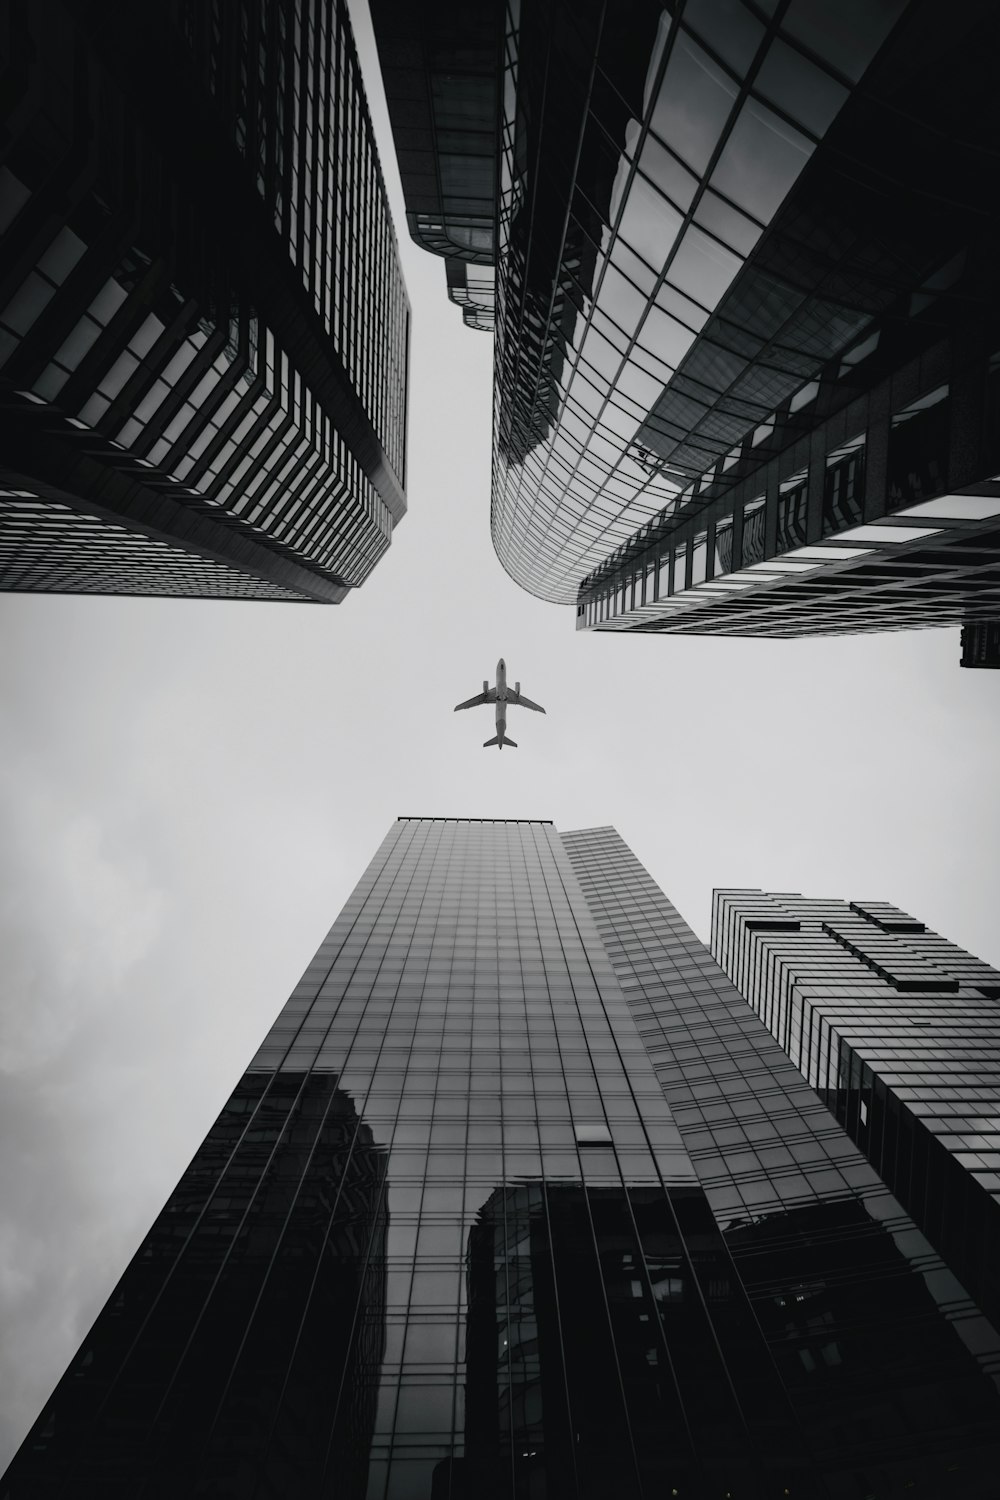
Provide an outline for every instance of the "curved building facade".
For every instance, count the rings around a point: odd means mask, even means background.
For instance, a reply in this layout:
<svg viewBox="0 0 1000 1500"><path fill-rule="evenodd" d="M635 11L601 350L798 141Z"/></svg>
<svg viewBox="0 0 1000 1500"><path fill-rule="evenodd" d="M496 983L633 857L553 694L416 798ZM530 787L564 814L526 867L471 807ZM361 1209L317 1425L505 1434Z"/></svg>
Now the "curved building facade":
<svg viewBox="0 0 1000 1500"><path fill-rule="evenodd" d="M181 0L84 8L46 1L9 10L8 124L0 167L0 411L0 588L60 591L144 593L336 601L367 578L404 513L409 307L346 7L342 0L294 0L209 7Z"/></svg>
<svg viewBox="0 0 1000 1500"><path fill-rule="evenodd" d="M500 182L493 533L500 560L519 583L553 602L575 602L580 581L642 525L679 504L690 483L813 373L819 359L851 340L867 320L863 308L827 297L822 309L806 308L790 277L755 271L760 243L900 13L904 4L837 6L813 3L774 8L772 16L742 4L575 6L555 1L509 11L507 44L513 85L505 89Z"/></svg>
<svg viewBox="0 0 1000 1500"><path fill-rule="evenodd" d="M994 270L1000 248L1000 220L991 186L1000 149L990 61L1000 44L997 9L981 0L959 0L944 13L933 1L699 0L509 4L471 7L496 21L496 343L492 521L496 552L515 581L544 599L577 605L577 628L775 636L858 632L962 624L965 666L996 665L993 639L1000 621L1000 315ZM436 152L441 169L475 142L456 117ZM393 116L408 202L413 189L404 134ZM375 21L395 10L398 0L378 0ZM411 91L423 64L410 62Z"/></svg>

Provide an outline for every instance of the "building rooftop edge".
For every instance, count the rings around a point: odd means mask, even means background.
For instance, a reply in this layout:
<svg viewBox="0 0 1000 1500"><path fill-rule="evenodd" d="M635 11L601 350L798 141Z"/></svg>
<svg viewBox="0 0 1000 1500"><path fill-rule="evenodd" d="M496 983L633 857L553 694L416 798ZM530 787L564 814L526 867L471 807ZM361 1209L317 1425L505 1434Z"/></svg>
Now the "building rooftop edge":
<svg viewBox="0 0 1000 1500"><path fill-rule="evenodd" d="M433 815L429 816L413 815L398 815L397 821L437 821L453 823L512 823L516 824L525 823L530 823L554 826L552 819L528 818L485 818L461 816Z"/></svg>

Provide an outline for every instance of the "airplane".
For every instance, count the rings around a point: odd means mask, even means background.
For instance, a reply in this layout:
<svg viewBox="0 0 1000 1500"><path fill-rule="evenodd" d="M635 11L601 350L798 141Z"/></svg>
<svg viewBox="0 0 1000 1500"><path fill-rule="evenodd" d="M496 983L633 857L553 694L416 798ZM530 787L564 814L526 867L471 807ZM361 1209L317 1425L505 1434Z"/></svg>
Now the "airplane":
<svg viewBox="0 0 1000 1500"><path fill-rule="evenodd" d="M484 748L495 745L501 750L506 745L517 749L517 743L506 736L506 710L509 705L518 705L542 713L546 712L544 708L521 694L519 681L515 683L513 690L507 686L505 661L501 658L497 664L495 688L490 688L488 681L484 680L482 693L455 706L455 711L492 703L496 703L496 735L484 743Z"/></svg>

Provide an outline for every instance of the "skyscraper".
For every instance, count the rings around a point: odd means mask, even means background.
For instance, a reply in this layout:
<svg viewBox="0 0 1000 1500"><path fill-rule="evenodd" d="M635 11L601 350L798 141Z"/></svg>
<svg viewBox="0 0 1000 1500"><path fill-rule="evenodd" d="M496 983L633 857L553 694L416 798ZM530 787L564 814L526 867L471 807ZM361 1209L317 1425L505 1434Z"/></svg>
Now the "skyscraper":
<svg viewBox="0 0 1000 1500"><path fill-rule="evenodd" d="M492 522L495 547L507 571L532 594L577 606L577 628L780 636L967 624L972 640L1000 619L1000 449L997 444L1000 314L993 271L1000 242L1000 217L990 185L999 144L990 67L998 40L996 7L966 0L943 12L933 0L801 0L778 6L715 0L484 4L471 9L501 30L492 84L469 72L462 83L483 109L497 96L496 339ZM443 130L427 129L419 172L409 154L408 116L401 106L393 116L405 193L421 206L432 155L444 182L486 139L453 109ZM447 34L454 7L438 0L404 71L397 56L390 102L426 95L430 113L448 96L440 79L440 34ZM390 49L403 0L378 0L373 8L381 46ZM449 258L463 253L445 236L419 241ZM967 651L965 666L987 665L980 650Z"/></svg>
<svg viewBox="0 0 1000 1500"><path fill-rule="evenodd" d="M373 0L371 10L377 33L379 60L404 188L408 229L417 245L445 259L447 294L461 309L466 326L488 332L494 328L495 299L498 67L502 11L498 5L449 0L415 6L403 0Z"/></svg>
<svg viewBox="0 0 1000 1500"><path fill-rule="evenodd" d="M1000 974L887 902L822 900L754 891L716 891L713 906L712 952L765 1024L980 1305L996 1322L1000 1311Z"/></svg>
<svg viewBox="0 0 1000 1500"><path fill-rule="evenodd" d="M242 0L208 6L189 0L84 7L45 0L10 10L0 191L0 588L338 602L369 576L404 513L409 309L345 0Z"/></svg>
<svg viewBox="0 0 1000 1500"><path fill-rule="evenodd" d="M991 1500L1000 1461L1000 1340L613 830L561 835L547 822L403 818L393 827L0 1484L2 1500L111 1496L318 1497L419 1500L783 1497Z"/></svg>

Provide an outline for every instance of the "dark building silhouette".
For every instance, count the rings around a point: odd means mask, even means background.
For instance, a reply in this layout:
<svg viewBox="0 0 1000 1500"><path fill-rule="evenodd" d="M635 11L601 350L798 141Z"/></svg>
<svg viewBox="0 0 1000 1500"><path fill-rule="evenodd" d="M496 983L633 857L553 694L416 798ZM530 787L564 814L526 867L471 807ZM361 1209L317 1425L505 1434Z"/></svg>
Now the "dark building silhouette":
<svg viewBox="0 0 1000 1500"><path fill-rule="evenodd" d="M77 5L42 0L9 7L0 175L0 583L4 589L338 602L367 578L404 513L409 306L344 0L275 0L204 5L192 0Z"/></svg>
<svg viewBox="0 0 1000 1500"><path fill-rule="evenodd" d="M832 1494L895 1495L978 1492L977 1444L992 1442L992 1388L998 1370L996 1333L928 1244L753 1010L612 828L563 834L563 842L678 1128L798 1418ZM990 1375L984 1382L973 1375L973 1353ZM936 1433L922 1427L931 1411Z"/></svg>
<svg viewBox="0 0 1000 1500"><path fill-rule="evenodd" d="M447 296L461 308L466 326L491 331L494 325L494 265L496 240L498 65L501 31L499 7L454 0L415 5L403 0L373 0L371 11L376 30L380 65L405 192L408 227L413 240L431 253L446 257Z"/></svg>
<svg viewBox="0 0 1000 1500"><path fill-rule="evenodd" d="M499 1189L484 1207L469 1237L465 1457L451 1468L452 1494L500 1496L532 1492L532 1476L545 1472L545 1494L557 1496L698 1492L708 1482L720 1490L750 1481L764 1493L776 1483L809 1482L802 1437L702 1192L697 1187L617 1187L541 1182ZM630 1450L636 1473L628 1475Z"/></svg>
<svg viewBox="0 0 1000 1500"><path fill-rule="evenodd" d="M387 1204L385 1194L386 1154L329 1071L247 1071L145 1239L0 1486L6 1500L72 1494L115 1498L325 1494L335 1467L339 1495L363 1500L385 1334Z"/></svg>
<svg viewBox="0 0 1000 1500"><path fill-rule="evenodd" d="M997 445L1000 332L995 266L1000 245L1000 214L991 187L1000 146L990 63L1000 40L996 7L963 0L943 14L934 0L808 0L776 7L694 0L668 7L646 0L501 6L486 2L467 8L504 31L497 48L496 371L492 521L496 552L515 580L542 598L576 605L578 628L781 636L966 625L965 666L990 665L986 641L1000 619L1000 449ZM459 121L428 149L442 166L471 146ZM427 53L412 49L405 88L435 87ZM379 0L374 13L381 46L389 46L401 0ZM417 193L402 121L393 116L405 193ZM439 3L424 26L446 28L452 7Z"/></svg>
<svg viewBox="0 0 1000 1500"><path fill-rule="evenodd" d="M1000 1322L1000 973L886 902L825 900L734 890L714 893L712 951L765 1024L985 1312Z"/></svg>
<svg viewBox="0 0 1000 1500"><path fill-rule="evenodd" d="M336 1496L397 1500L688 1500L805 1500L993 1500L1000 1463L1000 1338L612 829L561 835L547 822L401 818L392 829L0 1484L0 1499L203 1496L221 1500Z"/></svg>
<svg viewBox="0 0 1000 1500"><path fill-rule="evenodd" d="M961 638L962 655L960 665L964 667L974 667L996 669L1000 668L1000 620L979 620L970 623L963 627Z"/></svg>

